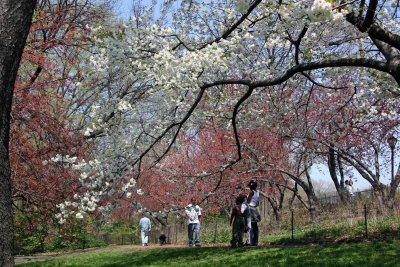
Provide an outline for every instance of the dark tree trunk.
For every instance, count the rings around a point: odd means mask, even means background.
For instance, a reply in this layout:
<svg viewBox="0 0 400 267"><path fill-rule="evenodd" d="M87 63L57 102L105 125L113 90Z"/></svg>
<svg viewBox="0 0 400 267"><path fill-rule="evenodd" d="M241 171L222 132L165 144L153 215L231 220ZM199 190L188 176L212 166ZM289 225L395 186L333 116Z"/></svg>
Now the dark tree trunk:
<svg viewBox="0 0 400 267"><path fill-rule="evenodd" d="M307 176L308 186L309 184L308 188L303 188L307 196L309 205L308 208L312 222L315 223L317 222L316 203L317 205L318 201L318 200L315 194L315 193L311 179L307 168L305 171L306 178Z"/></svg>
<svg viewBox="0 0 400 267"><path fill-rule="evenodd" d="M275 218L276 222L279 223L281 222L281 212L280 205L278 205L278 204L273 198L269 197L267 197L267 199L269 202L272 208Z"/></svg>
<svg viewBox="0 0 400 267"><path fill-rule="evenodd" d="M343 181L344 177L341 173L341 179L339 183L339 178L337 177L336 170L336 159L333 144L329 147L328 160L328 166L330 175L333 182L335 186L337 192L341 201L344 202L347 200L346 195L344 191L344 185ZM338 163L341 165L339 157L338 159Z"/></svg>
<svg viewBox="0 0 400 267"><path fill-rule="evenodd" d="M277 198L273 197L271 197L263 193L262 192L262 196L263 196L267 199L271 206L276 220L276 222L280 223L282 218L282 214L283 204L285 196L285 193L288 182L288 180L285 180L285 182L283 186L274 185L274 183L269 182L269 186L271 187L275 186L277 191L279 192L279 194Z"/></svg>
<svg viewBox="0 0 400 267"><path fill-rule="evenodd" d="M393 208L393 207L395 200L396 193L400 183L400 163L399 166L393 180L392 182L391 180L389 198L390 207Z"/></svg>
<svg viewBox="0 0 400 267"><path fill-rule="evenodd" d="M14 266L13 245L14 247L13 214L11 194L11 187L9 153L10 116L14 85L20 61L30 27L35 6L36 6L36 0L0 0L0 266L5 267Z"/></svg>

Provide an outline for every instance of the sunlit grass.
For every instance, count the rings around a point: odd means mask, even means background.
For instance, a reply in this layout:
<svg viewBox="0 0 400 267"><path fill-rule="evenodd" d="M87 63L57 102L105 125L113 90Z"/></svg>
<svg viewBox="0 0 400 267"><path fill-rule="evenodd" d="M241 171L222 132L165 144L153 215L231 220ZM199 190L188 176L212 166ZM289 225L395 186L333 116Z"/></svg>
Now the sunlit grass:
<svg viewBox="0 0 400 267"><path fill-rule="evenodd" d="M17 266L100 266L119 266L123 267L130 266L242 266L354 266L400 266L400 240L394 240L389 242L370 242L339 244L331 244L311 246L276 246L250 247L235 249L224 247L179 248L137 250L132 249L120 251L93 252L73 257L67 257L41 262L19 265Z"/></svg>

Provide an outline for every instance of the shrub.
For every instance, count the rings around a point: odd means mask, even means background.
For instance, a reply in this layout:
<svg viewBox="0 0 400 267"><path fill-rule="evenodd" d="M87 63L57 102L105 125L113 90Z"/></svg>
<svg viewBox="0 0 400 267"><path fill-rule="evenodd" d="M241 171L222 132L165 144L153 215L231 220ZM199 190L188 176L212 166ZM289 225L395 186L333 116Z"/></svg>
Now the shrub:
<svg viewBox="0 0 400 267"><path fill-rule="evenodd" d="M45 241L48 236L50 226L48 220L42 220L43 216L37 212L33 211L27 215L21 212L15 212L15 252L18 254L29 254L39 252L43 252L45 247Z"/></svg>
<svg viewBox="0 0 400 267"><path fill-rule="evenodd" d="M202 243L208 244L213 243L230 243L230 242L232 238L232 231L229 229L220 229L215 235L215 232L210 230L209 231L203 232L201 237Z"/></svg>

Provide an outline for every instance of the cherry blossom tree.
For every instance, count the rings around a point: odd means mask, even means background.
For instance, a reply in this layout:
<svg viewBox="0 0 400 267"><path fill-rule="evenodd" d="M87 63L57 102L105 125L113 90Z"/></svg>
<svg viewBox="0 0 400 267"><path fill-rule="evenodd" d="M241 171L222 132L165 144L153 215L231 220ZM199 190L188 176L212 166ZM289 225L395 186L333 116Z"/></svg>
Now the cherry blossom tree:
<svg viewBox="0 0 400 267"><path fill-rule="evenodd" d="M93 42L101 48L84 67L86 80L98 79L104 86L96 105L92 107L85 134L89 138L100 136L96 158L89 162L80 161L75 164L75 168L80 170L83 186L90 189L76 198L76 215L81 216L89 209L95 209L104 196L114 195L117 185L121 185L119 194L126 197L128 192L135 192L137 180L143 179L143 164L152 161L155 152L159 163L171 151L180 134L196 129L206 121L219 116L227 118L223 126L232 132L236 150L220 167L227 170L243 159L243 139L240 129L250 124L252 129L275 126L286 136L290 129L279 122L274 110L262 117L260 109L244 105L249 102L264 103L262 91L274 96L287 92L287 88L303 88L292 97L308 96L303 93L310 89L309 85L325 87L336 83L336 77L346 75L353 78L347 86L351 88L367 84L363 93L353 95L359 106L366 106L370 99L367 93L377 92L389 100L398 97L399 76L398 53L399 43L397 21L397 4L372 0L367 4L363 1L335 2L321 0L311 1L195 1L183 0L178 10L171 15L172 21L167 28L159 20L150 26L137 27L135 21L143 18L134 18L128 24L109 27L93 27ZM307 155L309 143L298 137L292 150L298 152L295 161L298 167L296 172L280 169L300 185L310 191L311 210L314 196L307 172L316 154ZM390 114L397 113L396 105L389 105L387 112L381 114L390 121ZM287 105L278 110L283 116L297 112ZM98 209L107 212L114 207L110 202ZM302 80L307 81L307 86L298 86ZM236 85L234 93L227 85ZM76 85L84 89L84 82ZM367 120L367 115L356 119ZM210 107L200 109L201 104Z"/></svg>

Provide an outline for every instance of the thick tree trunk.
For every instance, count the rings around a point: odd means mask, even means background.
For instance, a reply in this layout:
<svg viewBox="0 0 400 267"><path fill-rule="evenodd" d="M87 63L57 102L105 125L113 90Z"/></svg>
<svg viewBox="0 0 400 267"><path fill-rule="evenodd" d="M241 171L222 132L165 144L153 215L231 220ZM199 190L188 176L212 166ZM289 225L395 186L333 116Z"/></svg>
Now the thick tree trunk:
<svg viewBox="0 0 400 267"><path fill-rule="evenodd" d="M315 199L309 198L309 210L312 223L316 223L317 221L316 204L314 200Z"/></svg>
<svg viewBox="0 0 400 267"><path fill-rule="evenodd" d="M32 16L36 5L36 0L0 0L0 266L5 267L14 266L13 245L14 247L13 214L11 195L11 187L9 153L9 145L10 115L14 85L19 65L23 50L32 20Z"/></svg>
<svg viewBox="0 0 400 267"><path fill-rule="evenodd" d="M390 197L390 207L393 208L394 203L397 190L399 186L400 182L400 164L399 162L399 166L395 175L393 181L391 181L390 188L389 199Z"/></svg>
<svg viewBox="0 0 400 267"><path fill-rule="evenodd" d="M310 214L311 221L314 223L318 222L317 221L317 218L316 205L318 202L318 201L312 188L311 189L304 190L307 196L308 204L307 208Z"/></svg>
<svg viewBox="0 0 400 267"><path fill-rule="evenodd" d="M347 201L346 195L343 188L343 176L341 176L341 179L339 183L339 178L337 177L336 170L336 161L334 148L332 143L329 148L328 161L328 166L330 175L340 199L343 202ZM338 159L339 163L340 159Z"/></svg>
<svg viewBox="0 0 400 267"><path fill-rule="evenodd" d="M308 167L305 171L305 174L307 178L308 185L309 185L307 189L304 188L305 193L307 194L309 205L309 210L312 222L315 223L317 222L316 203L317 205L318 201L318 200L315 194L315 193L312 182L311 177L308 171Z"/></svg>
<svg viewBox="0 0 400 267"><path fill-rule="evenodd" d="M280 224L282 219L281 216L281 211L278 207L277 209L273 209L274 215L277 223Z"/></svg>
<svg viewBox="0 0 400 267"><path fill-rule="evenodd" d="M273 198L267 197L267 199L269 202L272 208L275 218L276 222L279 223L281 222L281 212L280 205L278 205L278 204Z"/></svg>

